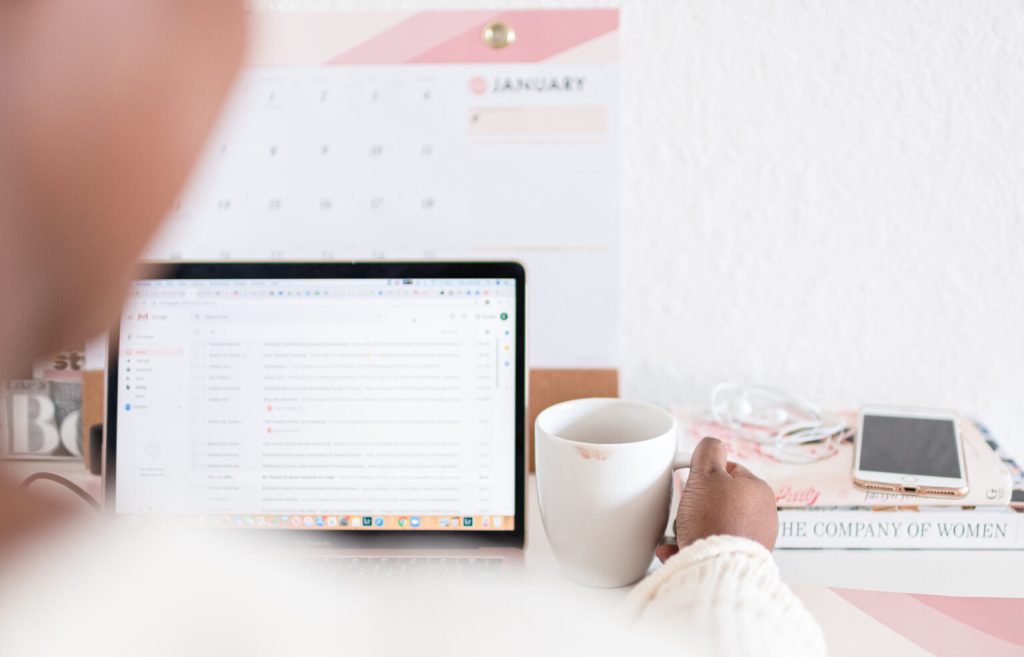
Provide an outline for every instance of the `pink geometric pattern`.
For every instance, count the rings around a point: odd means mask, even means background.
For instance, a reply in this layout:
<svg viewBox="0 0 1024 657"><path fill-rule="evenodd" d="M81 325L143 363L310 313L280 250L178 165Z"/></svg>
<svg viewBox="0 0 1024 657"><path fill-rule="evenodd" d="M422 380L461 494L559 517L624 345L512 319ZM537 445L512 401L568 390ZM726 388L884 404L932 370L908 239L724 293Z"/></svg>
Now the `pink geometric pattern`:
<svg viewBox="0 0 1024 657"><path fill-rule="evenodd" d="M984 656L989 657L1020 657L1024 652L1024 599L939 596L837 589L832 589L836 594L880 623L938 657Z"/></svg>
<svg viewBox="0 0 1024 657"><path fill-rule="evenodd" d="M379 33L327 62L328 65L393 64L405 64L419 55L464 33L477 25L484 26L498 14L493 11L435 11L419 13L383 32Z"/></svg>
<svg viewBox="0 0 1024 657"><path fill-rule="evenodd" d="M617 9L564 10L523 10L498 12L474 11L433 11L420 13L338 55L329 61L328 65L374 64L536 63L619 29L619 14ZM488 23L497 20L504 22L516 32L517 40L504 48L495 50L483 42L482 33Z"/></svg>
<svg viewBox="0 0 1024 657"><path fill-rule="evenodd" d="M949 617L973 628L1024 648L1024 599L1002 598L965 598L930 595L911 595L918 601Z"/></svg>

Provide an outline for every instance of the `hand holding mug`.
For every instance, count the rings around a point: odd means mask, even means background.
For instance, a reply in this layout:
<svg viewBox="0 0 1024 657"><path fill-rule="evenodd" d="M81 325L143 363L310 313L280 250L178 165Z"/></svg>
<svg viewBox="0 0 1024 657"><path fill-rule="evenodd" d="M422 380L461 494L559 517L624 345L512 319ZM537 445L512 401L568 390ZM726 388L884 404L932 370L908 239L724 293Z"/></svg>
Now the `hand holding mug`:
<svg viewBox="0 0 1024 657"><path fill-rule="evenodd" d="M717 439L704 438L692 456L676 453L677 424L673 415L654 405L614 399L581 399L554 405L538 415L535 429L538 497L543 522L553 552L569 578L593 586L612 587L630 584L645 576L655 553L663 560L699 539L722 533L750 538L772 549L778 525L774 494L769 486L741 465L728 462L725 445ZM691 467L676 519L677 545L660 545L669 516L673 470Z"/></svg>
<svg viewBox="0 0 1024 657"><path fill-rule="evenodd" d="M704 438L693 452L689 475L681 496L675 523L676 545L658 545L657 555L663 562L681 549L701 539L716 535L727 535L744 537L761 543L770 551L774 546L778 529L778 518L774 493L769 485L740 464L727 461L727 447L717 438Z"/></svg>

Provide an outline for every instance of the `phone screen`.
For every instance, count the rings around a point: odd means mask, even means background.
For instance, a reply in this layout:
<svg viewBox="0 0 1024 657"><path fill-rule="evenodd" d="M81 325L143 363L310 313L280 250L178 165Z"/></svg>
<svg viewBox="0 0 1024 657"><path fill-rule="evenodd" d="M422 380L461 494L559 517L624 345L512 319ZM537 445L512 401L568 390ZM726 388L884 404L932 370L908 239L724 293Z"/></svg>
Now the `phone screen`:
<svg viewBox="0 0 1024 657"><path fill-rule="evenodd" d="M954 424L952 420L865 415L860 440L860 470L868 471L950 478L961 478L958 449Z"/></svg>

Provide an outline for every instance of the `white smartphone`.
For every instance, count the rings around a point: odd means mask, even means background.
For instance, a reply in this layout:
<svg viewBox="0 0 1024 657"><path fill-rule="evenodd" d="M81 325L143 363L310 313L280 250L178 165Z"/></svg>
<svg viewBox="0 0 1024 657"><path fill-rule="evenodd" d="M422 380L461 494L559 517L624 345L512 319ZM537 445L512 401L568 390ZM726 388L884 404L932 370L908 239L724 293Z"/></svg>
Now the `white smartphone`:
<svg viewBox="0 0 1024 657"><path fill-rule="evenodd" d="M857 486L865 490L918 495L946 497L963 497L969 492L958 415L948 411L881 406L864 406L860 412L856 437L853 479Z"/></svg>

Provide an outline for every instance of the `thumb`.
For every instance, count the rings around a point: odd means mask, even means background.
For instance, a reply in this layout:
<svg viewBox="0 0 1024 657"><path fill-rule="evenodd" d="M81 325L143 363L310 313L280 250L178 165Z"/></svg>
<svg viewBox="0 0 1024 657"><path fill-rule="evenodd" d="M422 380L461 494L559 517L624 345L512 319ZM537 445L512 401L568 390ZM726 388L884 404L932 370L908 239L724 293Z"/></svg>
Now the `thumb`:
<svg viewBox="0 0 1024 657"><path fill-rule="evenodd" d="M655 548L655 553L659 560L663 563L676 554L680 550L676 545L666 544L660 544Z"/></svg>
<svg viewBox="0 0 1024 657"><path fill-rule="evenodd" d="M722 441L713 437L704 437L694 450L691 459L691 474L697 473L701 475L719 473L729 476L726 469L728 461L728 450Z"/></svg>

